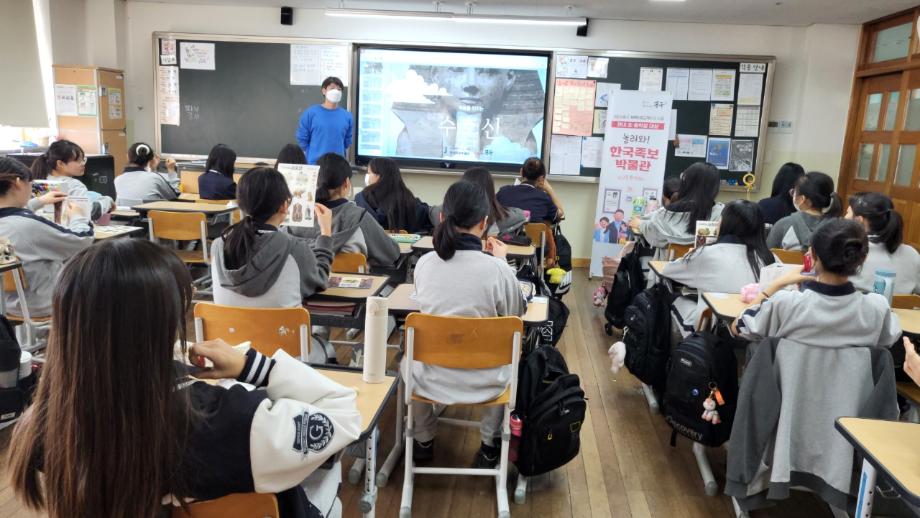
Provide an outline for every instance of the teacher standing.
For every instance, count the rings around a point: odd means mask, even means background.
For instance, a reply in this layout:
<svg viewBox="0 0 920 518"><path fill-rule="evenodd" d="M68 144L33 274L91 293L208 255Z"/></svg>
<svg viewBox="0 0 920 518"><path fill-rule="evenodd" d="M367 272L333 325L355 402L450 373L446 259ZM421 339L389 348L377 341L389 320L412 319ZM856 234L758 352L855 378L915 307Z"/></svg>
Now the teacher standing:
<svg viewBox="0 0 920 518"><path fill-rule="evenodd" d="M352 143L353 120L352 115L346 110L337 106L342 98L344 86L342 81L336 77L328 77L323 82L321 87L325 102L310 107L302 114L296 134L297 141L304 152L309 164L315 164L322 155L329 153L335 153L345 157L345 151Z"/></svg>

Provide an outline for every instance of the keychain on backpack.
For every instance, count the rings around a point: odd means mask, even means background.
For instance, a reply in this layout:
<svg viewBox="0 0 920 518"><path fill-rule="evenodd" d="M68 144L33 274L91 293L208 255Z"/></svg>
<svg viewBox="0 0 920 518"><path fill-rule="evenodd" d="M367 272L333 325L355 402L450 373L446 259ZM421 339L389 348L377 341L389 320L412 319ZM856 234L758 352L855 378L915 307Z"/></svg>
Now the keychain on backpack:
<svg viewBox="0 0 920 518"><path fill-rule="evenodd" d="M718 388L715 383L710 383L710 393L703 403L704 411L701 417L705 421L710 422L714 425L718 425L721 421L717 408L717 406L726 404Z"/></svg>

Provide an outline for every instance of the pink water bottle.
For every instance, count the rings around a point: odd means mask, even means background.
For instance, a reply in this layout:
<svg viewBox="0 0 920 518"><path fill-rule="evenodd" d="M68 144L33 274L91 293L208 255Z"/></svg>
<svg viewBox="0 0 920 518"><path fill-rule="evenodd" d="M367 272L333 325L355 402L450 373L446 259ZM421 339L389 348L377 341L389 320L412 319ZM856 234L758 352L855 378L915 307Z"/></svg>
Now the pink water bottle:
<svg viewBox="0 0 920 518"><path fill-rule="evenodd" d="M514 462L517 460L518 446L522 435L523 423L521 419L516 415L512 414L509 421L511 435L509 453L509 461Z"/></svg>

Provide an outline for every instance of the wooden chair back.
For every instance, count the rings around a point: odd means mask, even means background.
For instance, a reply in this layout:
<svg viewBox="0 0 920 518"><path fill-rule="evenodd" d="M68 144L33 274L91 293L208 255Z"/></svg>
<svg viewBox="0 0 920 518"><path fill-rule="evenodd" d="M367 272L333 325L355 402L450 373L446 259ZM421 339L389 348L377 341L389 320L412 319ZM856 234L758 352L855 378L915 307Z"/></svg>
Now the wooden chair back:
<svg viewBox="0 0 920 518"><path fill-rule="evenodd" d="M668 256L668 260L671 261L681 258L692 250L692 245L685 245L673 243L669 243L667 248Z"/></svg>
<svg viewBox="0 0 920 518"><path fill-rule="evenodd" d="M269 493L235 493L220 498L188 504L188 513L180 507L174 507L171 514L171 518L223 518L231 516L250 518L280 518L280 512L276 495Z"/></svg>
<svg viewBox="0 0 920 518"><path fill-rule="evenodd" d="M510 364L515 345L523 334L523 321L518 317L500 317L484 318L440 316L418 313L411 313L407 318L405 326L409 343L411 343L413 359L423 363L447 368L470 369L494 368Z"/></svg>
<svg viewBox="0 0 920 518"><path fill-rule="evenodd" d="M235 224L239 223L242 219L243 217L241 209L236 209L230 213L230 220L231 224Z"/></svg>
<svg viewBox="0 0 920 518"><path fill-rule="evenodd" d="M542 249L545 245L544 244L547 226L545 223L525 223L524 228L524 233L530 238L533 245Z"/></svg>
<svg viewBox="0 0 920 518"><path fill-rule="evenodd" d="M907 295L893 295L891 307L898 309L915 309L920 308L920 295L912 294Z"/></svg>
<svg viewBox="0 0 920 518"><path fill-rule="evenodd" d="M207 233L207 219L204 213L192 212L173 212L152 210L148 212L150 231L150 237L154 238L183 241L199 240L206 239Z"/></svg>
<svg viewBox="0 0 920 518"><path fill-rule="evenodd" d="M221 339L233 346L249 340L253 348L264 355L271 356L280 348L293 357L307 360L310 349L310 316L308 311L302 307L290 308L259 308L224 306L211 303L201 302L195 305L194 312L196 337L198 341Z"/></svg>
<svg viewBox="0 0 920 518"><path fill-rule="evenodd" d="M22 267L20 267L13 270L3 272L3 291L8 293L17 292L15 282L13 275L18 275L24 290L28 287Z"/></svg>
<svg viewBox="0 0 920 518"><path fill-rule="evenodd" d="M203 173L200 171L181 170L180 173L180 190L184 193L199 193L198 182L198 177Z"/></svg>
<svg viewBox="0 0 920 518"><path fill-rule="evenodd" d="M800 250L786 250L778 248L772 248L771 251L783 264L798 265L804 265L804 252Z"/></svg>
<svg viewBox="0 0 920 518"><path fill-rule="evenodd" d="M367 257L360 253L340 252L334 256L333 262L331 266L331 271L337 273L352 273L363 274L368 272Z"/></svg>

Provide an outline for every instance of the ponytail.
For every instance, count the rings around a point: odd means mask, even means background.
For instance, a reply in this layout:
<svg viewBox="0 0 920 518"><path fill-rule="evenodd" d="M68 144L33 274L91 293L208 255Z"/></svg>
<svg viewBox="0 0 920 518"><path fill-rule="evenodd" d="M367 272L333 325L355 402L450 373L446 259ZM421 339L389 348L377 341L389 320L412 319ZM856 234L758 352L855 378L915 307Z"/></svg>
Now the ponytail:
<svg viewBox="0 0 920 518"><path fill-rule="evenodd" d="M223 248L225 266L230 269L236 269L240 268L249 262L258 234L253 218L249 215L246 215L237 223L228 227L220 234L224 242Z"/></svg>
<svg viewBox="0 0 920 518"><path fill-rule="evenodd" d="M799 178L796 184L795 190L811 203L812 208L821 212L823 218L835 218L840 217L843 213L843 204L841 199L835 191L834 182L832 178L826 174L821 172L810 172Z"/></svg>
<svg viewBox="0 0 920 518"><path fill-rule="evenodd" d="M849 204L854 216L862 217L866 222L870 241L876 243L883 243L888 253L894 253L903 242L903 218L895 209L893 203L889 197L880 193L870 192L856 193L849 198Z"/></svg>
<svg viewBox="0 0 920 518"><path fill-rule="evenodd" d="M129 162L134 165L140 167L145 167L149 162L155 158L155 155L151 146L148 144L142 142L138 142L129 147L128 154Z"/></svg>
<svg viewBox="0 0 920 518"><path fill-rule="evenodd" d="M51 144L46 152L39 156L32 164L31 170L34 179L47 179L50 174L54 171L58 161L65 163L85 158L85 154L81 147L72 141L66 140L60 140Z"/></svg>
<svg viewBox="0 0 920 518"><path fill-rule="evenodd" d="M32 162L31 167L32 178L44 180L49 176L52 170L51 166L49 164L49 157L47 152L43 153Z"/></svg>
<svg viewBox="0 0 920 518"><path fill-rule="evenodd" d="M258 167L249 170L241 177L238 188L238 205L245 215L240 222L225 229L222 233L225 266L236 270L249 262L258 236L257 224L263 224L277 214L284 204L292 199L292 195L283 175L275 169L268 167Z"/></svg>
<svg viewBox="0 0 920 518"><path fill-rule="evenodd" d="M333 153L327 153L320 157L316 163L320 168L318 174L315 201L318 203L326 203L331 199L333 191L339 189L352 175L351 167L345 158L340 155Z"/></svg>
<svg viewBox="0 0 920 518"><path fill-rule="evenodd" d="M835 218L843 216L843 205L842 200L836 192L830 195L830 200L827 206L821 210L823 218Z"/></svg>
<svg viewBox="0 0 920 518"><path fill-rule="evenodd" d="M450 260L455 255L458 245L460 234L452 222L445 218L434 230L432 238L434 249L439 257L444 260Z"/></svg>
<svg viewBox="0 0 920 518"><path fill-rule="evenodd" d="M451 185L446 192L442 208L443 221L436 227L433 236L433 246L438 256L443 260L449 260L455 255L462 234L461 229L468 229L481 222L483 218L489 215L491 208L486 192L480 185L466 180L462 180Z"/></svg>

